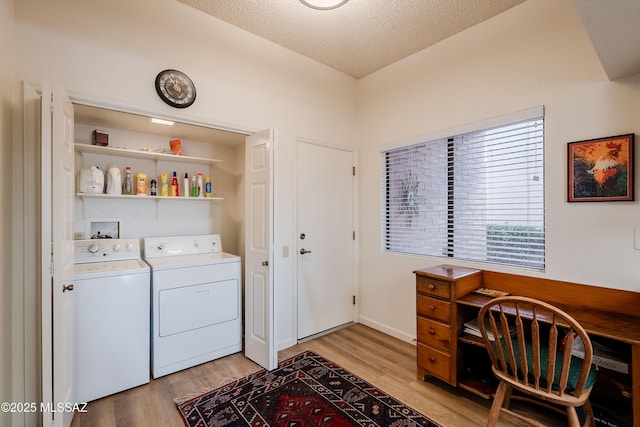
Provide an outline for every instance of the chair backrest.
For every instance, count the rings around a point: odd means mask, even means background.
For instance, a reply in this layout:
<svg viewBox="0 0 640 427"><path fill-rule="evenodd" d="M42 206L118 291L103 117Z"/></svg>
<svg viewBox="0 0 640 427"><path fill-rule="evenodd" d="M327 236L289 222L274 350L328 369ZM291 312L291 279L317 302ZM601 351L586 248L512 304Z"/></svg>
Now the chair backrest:
<svg viewBox="0 0 640 427"><path fill-rule="evenodd" d="M493 299L483 306L478 315L478 323L496 376L525 388L533 390L539 395L555 395L561 397L571 395L575 398L579 398L585 390L589 391L594 379L590 375L593 351L591 342L586 332L575 319L565 312L545 302L526 297L506 296ZM579 338L584 348L584 358L572 357L572 347Z"/></svg>

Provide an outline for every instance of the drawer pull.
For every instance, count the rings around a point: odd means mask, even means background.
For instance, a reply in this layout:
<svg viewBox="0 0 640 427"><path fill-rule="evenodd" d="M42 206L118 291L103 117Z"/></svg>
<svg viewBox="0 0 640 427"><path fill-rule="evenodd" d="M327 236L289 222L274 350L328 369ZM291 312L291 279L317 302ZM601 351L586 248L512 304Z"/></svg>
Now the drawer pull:
<svg viewBox="0 0 640 427"><path fill-rule="evenodd" d="M436 358L434 356L430 356L432 357L429 357L429 361L432 363L435 363L436 362Z"/></svg>
<svg viewBox="0 0 640 427"><path fill-rule="evenodd" d="M428 289L433 290L435 289L435 285L431 283L428 285Z"/></svg>
<svg viewBox="0 0 640 427"><path fill-rule="evenodd" d="M434 311L435 310L435 306L431 305L427 308L431 311Z"/></svg>
<svg viewBox="0 0 640 427"><path fill-rule="evenodd" d="M428 331L428 332L430 335L434 335L436 331L432 328L430 327Z"/></svg>

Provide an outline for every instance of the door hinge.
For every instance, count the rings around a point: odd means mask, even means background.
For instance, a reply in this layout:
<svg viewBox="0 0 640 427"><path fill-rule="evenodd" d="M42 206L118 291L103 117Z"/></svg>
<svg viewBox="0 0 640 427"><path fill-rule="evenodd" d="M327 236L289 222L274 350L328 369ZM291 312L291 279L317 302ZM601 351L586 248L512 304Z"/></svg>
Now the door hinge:
<svg viewBox="0 0 640 427"><path fill-rule="evenodd" d="M51 258L50 272L50 276L53 277L55 272L54 261L54 256L55 256L53 248L53 242L51 242Z"/></svg>
<svg viewBox="0 0 640 427"><path fill-rule="evenodd" d="M356 297L357 296L353 295L353 305L356 305Z"/></svg>
<svg viewBox="0 0 640 427"><path fill-rule="evenodd" d="M356 174L356 168L354 165L352 168L352 175L355 176Z"/></svg>
<svg viewBox="0 0 640 427"><path fill-rule="evenodd" d="M352 233L352 240L356 241L354 240L356 240L356 234L354 230Z"/></svg>

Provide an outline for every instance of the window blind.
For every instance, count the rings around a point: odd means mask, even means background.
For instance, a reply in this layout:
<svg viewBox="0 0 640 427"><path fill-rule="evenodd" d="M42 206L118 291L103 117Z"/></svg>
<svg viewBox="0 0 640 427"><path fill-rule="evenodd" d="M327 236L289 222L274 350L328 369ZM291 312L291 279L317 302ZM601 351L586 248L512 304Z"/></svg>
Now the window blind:
<svg viewBox="0 0 640 427"><path fill-rule="evenodd" d="M545 260L544 205L544 161L543 157L544 125L543 117L528 119L431 141L383 151L384 198L383 249L387 251L421 255L440 256L540 269L544 269Z"/></svg>

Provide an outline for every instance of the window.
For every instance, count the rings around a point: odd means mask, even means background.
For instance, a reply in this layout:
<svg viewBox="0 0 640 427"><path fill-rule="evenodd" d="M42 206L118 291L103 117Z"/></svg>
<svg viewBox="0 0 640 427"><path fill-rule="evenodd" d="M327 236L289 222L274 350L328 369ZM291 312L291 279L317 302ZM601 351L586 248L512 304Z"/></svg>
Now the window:
<svg viewBox="0 0 640 427"><path fill-rule="evenodd" d="M489 127L383 151L383 250L393 252L444 257L501 264L536 269L545 269L544 192L543 161L544 121L541 109L534 109L538 113L531 117L521 118Z"/></svg>

